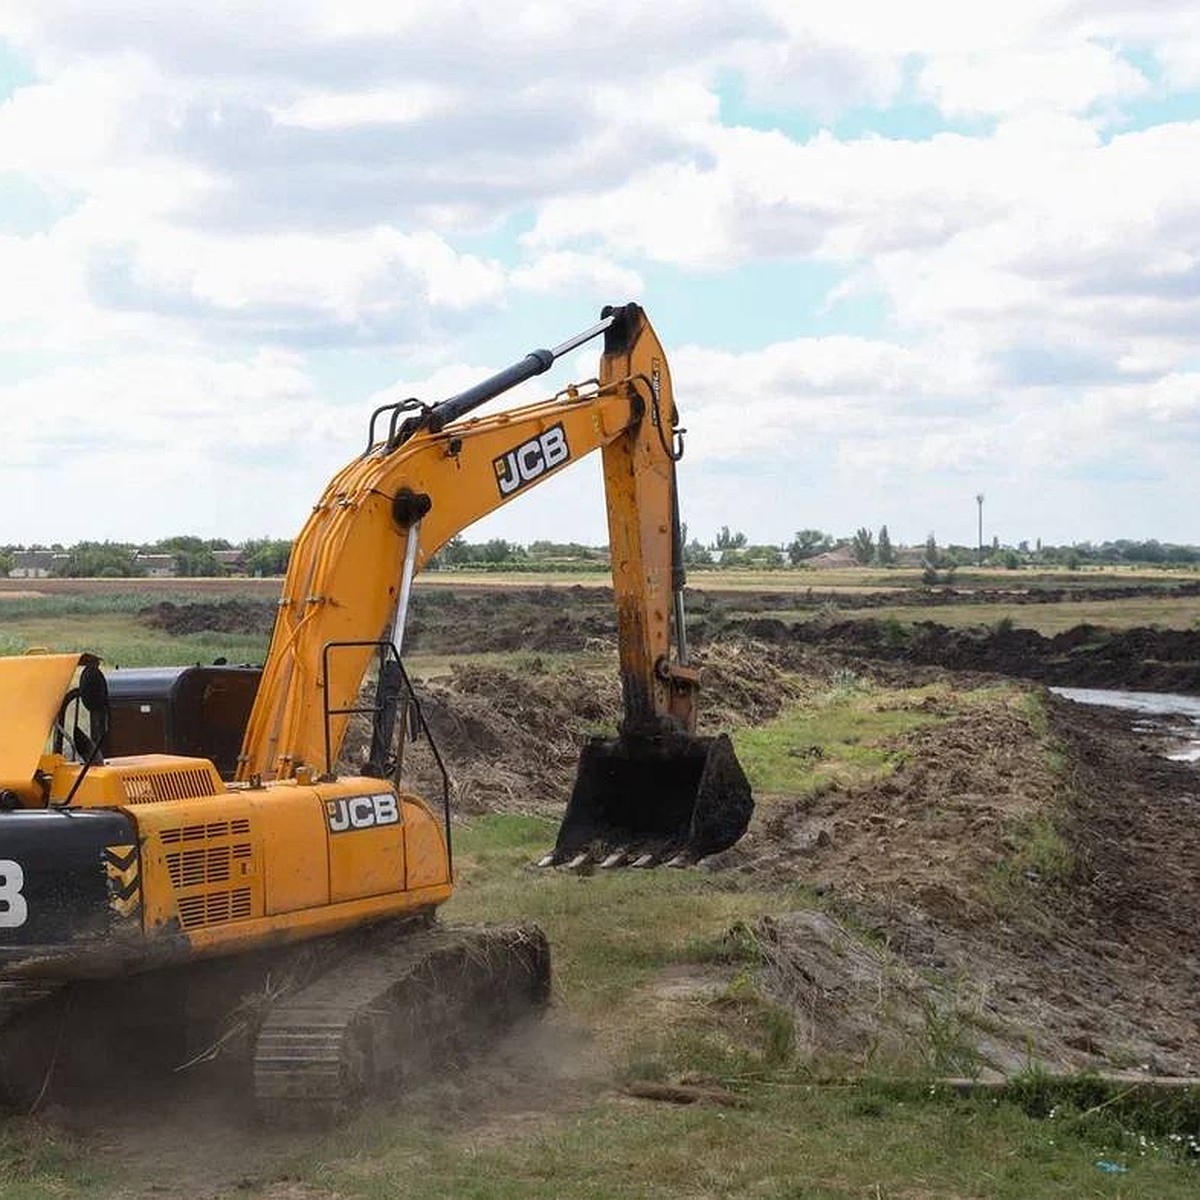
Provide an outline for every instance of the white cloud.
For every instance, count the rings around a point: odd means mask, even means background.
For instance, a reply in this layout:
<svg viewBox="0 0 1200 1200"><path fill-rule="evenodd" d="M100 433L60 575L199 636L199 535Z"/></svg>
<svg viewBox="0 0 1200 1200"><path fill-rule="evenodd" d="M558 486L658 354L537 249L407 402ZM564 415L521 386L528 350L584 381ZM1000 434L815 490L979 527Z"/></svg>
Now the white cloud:
<svg viewBox="0 0 1200 1200"><path fill-rule="evenodd" d="M513 270L511 278L514 287L529 292L578 296L588 294L616 296L626 299L638 299L644 291L644 284L638 273L601 256L562 251L539 256L527 265Z"/></svg>
<svg viewBox="0 0 1200 1200"><path fill-rule="evenodd" d="M339 379L351 347L400 347L427 367L489 358L518 312L668 293L700 324L751 350L669 346L688 409L699 513L719 513L722 489L734 489L773 523L772 493L819 487L838 513L891 487L946 496L974 471L1028 487L1026 462L1088 474L1110 465L1105 439L1125 437L1147 469L1169 476L1183 450L1152 445L1151 429L1195 449L1195 333L1200 315L1200 123L1182 121L1110 135L1145 101L1169 101L1200 81L1200 38L1193 0L1017 0L995 7L917 0L912 3L676 0L649 8L637 0L369 3L149 3L45 0L7 5L0 24L39 77L0 103L0 165L49 197L42 230L0 233L0 347L95 364L35 370L0 394L27 457L38 454L40 417L63 423L81 394L154 440L191 421L200 446L235 414L247 446L282 424L282 459L313 450L315 487L331 465L309 433L340 436L340 413L313 378ZM721 275L767 263L778 278L816 262L830 278L825 319L878 305L854 337L791 337L763 347L752 304L714 319ZM902 129L916 106L923 136L839 135L844 127ZM927 136L931 113L968 123ZM730 125L731 103L754 115L755 128ZM85 423L78 437L104 439L111 427ZM251 496L250 475L226 494Z"/></svg>
<svg viewBox="0 0 1200 1200"><path fill-rule="evenodd" d="M267 107L272 117L278 123L314 130L336 129L359 125L380 124L412 124L446 108L453 102L453 93L425 82L419 82L408 86L357 92L331 93L327 92L305 95L279 107Z"/></svg>
<svg viewBox="0 0 1200 1200"><path fill-rule="evenodd" d="M936 57L925 65L919 73L919 86L947 116L1011 113L1042 108L1071 113L1083 112L1101 100L1123 100L1146 94L1150 85L1145 76L1109 46L1086 43L1041 50Z"/></svg>

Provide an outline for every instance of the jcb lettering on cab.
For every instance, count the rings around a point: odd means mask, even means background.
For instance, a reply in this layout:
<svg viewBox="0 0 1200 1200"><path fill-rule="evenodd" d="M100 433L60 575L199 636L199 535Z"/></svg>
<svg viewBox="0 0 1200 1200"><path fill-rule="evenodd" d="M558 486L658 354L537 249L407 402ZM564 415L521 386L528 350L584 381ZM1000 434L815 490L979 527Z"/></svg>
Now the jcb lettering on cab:
<svg viewBox="0 0 1200 1200"><path fill-rule="evenodd" d="M399 823L400 815L397 798L390 793L377 794L340 798L326 802L327 819L329 831L334 834Z"/></svg>

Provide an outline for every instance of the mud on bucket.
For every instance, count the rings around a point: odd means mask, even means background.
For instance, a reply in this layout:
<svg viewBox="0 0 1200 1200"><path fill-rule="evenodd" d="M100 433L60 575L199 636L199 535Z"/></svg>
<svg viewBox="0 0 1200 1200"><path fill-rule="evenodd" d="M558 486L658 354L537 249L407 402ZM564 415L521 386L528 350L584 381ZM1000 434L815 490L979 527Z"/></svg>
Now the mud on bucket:
<svg viewBox="0 0 1200 1200"><path fill-rule="evenodd" d="M557 864L581 859L613 866L626 862L648 865L674 858L692 861L727 848L743 836L753 809L750 786L726 734L710 738L683 734L666 734L648 737L590 738L583 749L575 783L551 860Z"/></svg>

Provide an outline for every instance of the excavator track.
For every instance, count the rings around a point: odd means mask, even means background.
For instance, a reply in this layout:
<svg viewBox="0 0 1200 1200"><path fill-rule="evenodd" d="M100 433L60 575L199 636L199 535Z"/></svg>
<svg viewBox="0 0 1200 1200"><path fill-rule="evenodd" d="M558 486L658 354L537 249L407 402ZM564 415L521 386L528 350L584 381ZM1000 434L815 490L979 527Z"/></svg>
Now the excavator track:
<svg viewBox="0 0 1200 1200"><path fill-rule="evenodd" d="M548 1001L550 986L549 948L544 933L534 925L503 928L431 928L350 957L314 982L273 1005L259 1031L253 1057L254 1097L259 1116L270 1123L295 1124L330 1123L350 1115L370 1096L391 1094Z"/></svg>
<svg viewBox="0 0 1200 1200"><path fill-rule="evenodd" d="M34 980L0 980L0 1030L21 1013L48 1000L66 986L65 982Z"/></svg>
<svg viewBox="0 0 1200 1200"><path fill-rule="evenodd" d="M52 1070L54 1048L62 1018L61 1002L67 983L58 981L26 980L0 980L0 1105L25 1110L34 1105L44 1089L48 1073Z"/></svg>

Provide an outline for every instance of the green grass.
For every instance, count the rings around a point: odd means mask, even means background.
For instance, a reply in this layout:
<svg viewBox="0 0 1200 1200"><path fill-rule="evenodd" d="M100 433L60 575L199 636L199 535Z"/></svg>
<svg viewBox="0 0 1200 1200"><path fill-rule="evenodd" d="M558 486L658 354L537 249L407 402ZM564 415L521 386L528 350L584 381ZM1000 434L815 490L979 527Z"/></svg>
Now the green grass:
<svg viewBox="0 0 1200 1200"><path fill-rule="evenodd" d="M900 735L940 719L916 707L924 697L935 694L937 689L912 689L903 693L870 687L849 677L813 702L798 703L767 724L734 732L735 749L756 791L802 796L819 790L835 780L844 784L858 783L887 774L900 761L893 741Z"/></svg>
<svg viewBox="0 0 1200 1200"><path fill-rule="evenodd" d="M1200 1171L1183 1161L1168 1136L1149 1136L1144 1147L1129 1126L1110 1119L1088 1122L1065 1101L1053 1115L1032 1115L1021 1099L964 1098L935 1089L872 1084L831 1089L781 1079L744 1089L748 1109L686 1108L610 1096L581 1107L532 1119L518 1114L464 1130L415 1104L402 1113L375 1111L334 1135L315 1136L294 1161L224 1192L226 1197L343 1197L347 1200L557 1200L564 1195L589 1200L630 1197L753 1197L768 1200L969 1200L1086 1200L1103 1197L1124 1200L1180 1200L1196 1196ZM113 1195L127 1184L119 1175L98 1178L81 1165L64 1174L59 1156L30 1169L0 1156L0 1195L6 1200L49 1200L53 1197ZM1096 1162L1112 1162L1126 1173L1105 1174Z"/></svg>
<svg viewBox="0 0 1200 1200"><path fill-rule="evenodd" d="M491 1200L502 1198L753 1197L804 1200L987 1197L991 1200L1106 1197L1171 1199L1194 1196L1198 1174L1162 1148L1134 1154L1105 1146L1053 1122L1032 1118L1011 1102L903 1092L868 1086L836 1090L779 1084L748 1090L748 1110L676 1107L613 1099L511 1136L447 1135L418 1118L415 1126L377 1118L350 1131L363 1151L334 1165L314 1162L301 1177L346 1197L473 1198ZM1094 1164L1113 1158L1129 1173L1107 1176Z"/></svg>
<svg viewBox="0 0 1200 1200"><path fill-rule="evenodd" d="M249 587L244 592L226 589L214 593L181 582L176 587L141 588L129 585L99 586L94 590L60 592L27 596L18 594L9 599L0 591L0 625L29 618L84 617L117 613L136 614L140 609L168 601L177 605L197 603L213 604L228 600L264 600L262 590ZM29 580L30 591L36 591L46 581Z"/></svg>
<svg viewBox="0 0 1200 1200"><path fill-rule="evenodd" d="M737 876L714 876L692 871L599 871L583 876L533 870L529 865L554 843L555 822L531 817L487 816L458 831L455 838L456 894L443 910L446 920L466 922L533 920L544 927L554 948L556 988L561 999L584 1017L598 1017L670 964L710 961L713 942L731 927L769 912L783 911L803 894L799 890L776 892L753 888Z"/></svg>
<svg viewBox="0 0 1200 1200"><path fill-rule="evenodd" d="M182 636L174 636L141 623L133 611L97 611L85 616L70 612L49 616L14 616L0 603L0 654L22 653L35 647L57 652L88 651L97 654L108 664L121 667L177 665L195 662L210 662L220 655L235 663L264 661L268 640L265 636L206 632Z"/></svg>
<svg viewBox="0 0 1200 1200"><path fill-rule="evenodd" d="M1012 627L1032 629L1046 636L1052 636L1082 624L1118 629L1141 627L1157 627L1165 629L1191 629L1200 621L1200 597L1138 597L1129 599L1087 600L1037 604L967 604L930 607L900 606L869 609L837 609L835 616L839 620L870 619L908 624L918 621L929 621L955 628L986 627L994 629L1002 622L1010 622ZM793 619L802 617L801 613L791 613Z"/></svg>

